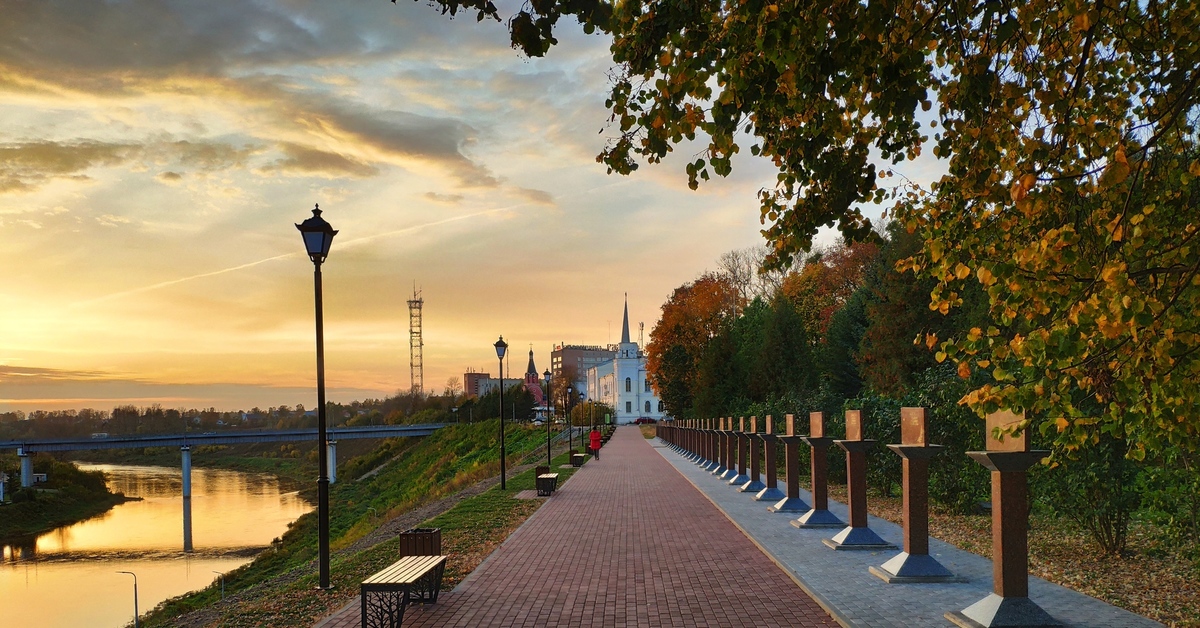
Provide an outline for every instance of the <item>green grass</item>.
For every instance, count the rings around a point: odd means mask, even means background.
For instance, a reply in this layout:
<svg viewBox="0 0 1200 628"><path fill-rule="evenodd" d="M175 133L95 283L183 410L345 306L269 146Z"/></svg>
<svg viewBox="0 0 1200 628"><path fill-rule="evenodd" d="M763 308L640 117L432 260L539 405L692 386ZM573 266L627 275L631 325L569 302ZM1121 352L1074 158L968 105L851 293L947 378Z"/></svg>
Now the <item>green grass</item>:
<svg viewBox="0 0 1200 628"><path fill-rule="evenodd" d="M336 551L373 530L382 520L453 493L499 472L498 449L498 423L494 421L448 426L426 438L406 443L392 442L366 455L361 463L350 462L343 468L358 476L397 455L380 473L361 481L348 481L346 470L331 490L331 545ZM395 560L398 542L394 539L353 555L335 554L331 561L332 592L315 592L317 574L305 565L316 557L316 514L308 514L297 520L278 542L247 565L225 576L227 595L254 589L241 604L222 606L220 626L307 625L343 606L357 593L360 580ZM444 552L461 557L481 557L538 507L539 501L512 499L514 492L534 487L532 470L509 478L507 490L493 489L457 504L454 509L422 525L442 528ZM168 601L145 617L145 626L169 626L178 615L220 602L219 591L212 587ZM544 445L545 431L513 425L507 430L506 443L511 464ZM475 567L463 558L452 559L446 583L451 584ZM290 572L298 578L277 578ZM566 456L559 456L558 464L566 463ZM571 472L564 469L561 483Z"/></svg>

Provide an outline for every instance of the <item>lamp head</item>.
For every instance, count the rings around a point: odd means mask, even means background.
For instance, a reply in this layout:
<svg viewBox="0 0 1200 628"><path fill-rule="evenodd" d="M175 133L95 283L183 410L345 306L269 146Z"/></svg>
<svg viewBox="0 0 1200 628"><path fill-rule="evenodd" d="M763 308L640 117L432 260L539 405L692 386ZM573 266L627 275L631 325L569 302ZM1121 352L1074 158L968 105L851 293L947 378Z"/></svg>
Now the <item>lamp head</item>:
<svg viewBox="0 0 1200 628"><path fill-rule="evenodd" d="M494 345L497 355L499 359L503 359L505 355L508 346L506 342L504 341L502 336L500 336L498 341Z"/></svg>
<svg viewBox="0 0 1200 628"><path fill-rule="evenodd" d="M315 264L322 264L329 252L332 240L338 231L333 229L330 224L321 218L321 211L318 204L313 210L313 216L300 223L295 225L302 235L308 255Z"/></svg>
<svg viewBox="0 0 1200 628"><path fill-rule="evenodd" d="M552 375L551 371L548 369L543 373L544 377L544 379L548 385L549 383Z"/></svg>

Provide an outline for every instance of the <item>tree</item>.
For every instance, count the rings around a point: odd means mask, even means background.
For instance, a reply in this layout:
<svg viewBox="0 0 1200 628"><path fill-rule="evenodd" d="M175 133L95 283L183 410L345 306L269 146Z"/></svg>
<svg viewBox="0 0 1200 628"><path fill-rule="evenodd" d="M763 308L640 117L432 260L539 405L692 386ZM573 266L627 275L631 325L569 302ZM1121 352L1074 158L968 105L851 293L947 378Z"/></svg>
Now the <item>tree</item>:
<svg viewBox="0 0 1200 628"><path fill-rule="evenodd" d="M736 287L724 276L708 273L676 289L662 307L662 316L651 332L651 339L646 348L647 372L668 414L678 418L687 418L691 416L696 375L705 347L737 314L738 298Z"/></svg>
<svg viewBox="0 0 1200 628"><path fill-rule="evenodd" d="M1190 1L1088 3L1063 0L995 1L798 2L785 5L697 0L691 2L548 0L529 4L508 22L513 43L530 55L543 55L555 41L553 29L564 14L613 34L612 59L619 65L607 105L619 133L598 158L613 172L630 173L643 160L658 163L678 145L706 136L701 155L685 167L690 185L730 171L742 132L754 135L750 153L768 158L778 169L776 185L760 192L760 213L776 266L809 249L819 227L834 223L847 241L878 240L863 204L879 203L924 243L905 268L937 281L929 305L942 314L957 306L967 281L987 290L991 323L935 345L963 376L984 369L993 379L962 398L980 415L998 408L1023 410L1067 452L1087 444L1090 425L1099 420L1113 436L1131 439L1130 457L1179 444L1193 451L1200 443L1200 337L1194 314L1200 307L1200 258L1194 209L1200 196L1200 158L1195 131L1200 98L1200 13ZM928 151L945 163L946 174L926 189L906 179L899 167ZM479 18L499 15L489 0L436 0L445 12L474 7ZM1084 398L1098 402L1097 414L1081 409Z"/></svg>
<svg viewBox="0 0 1200 628"><path fill-rule="evenodd" d="M878 248L872 243L849 244L840 241L826 250L814 254L807 259L802 269L785 277L780 290L793 300L805 323L806 329L815 336L823 337L835 312L844 306L851 297L864 283L867 269L871 266L878 254Z"/></svg>

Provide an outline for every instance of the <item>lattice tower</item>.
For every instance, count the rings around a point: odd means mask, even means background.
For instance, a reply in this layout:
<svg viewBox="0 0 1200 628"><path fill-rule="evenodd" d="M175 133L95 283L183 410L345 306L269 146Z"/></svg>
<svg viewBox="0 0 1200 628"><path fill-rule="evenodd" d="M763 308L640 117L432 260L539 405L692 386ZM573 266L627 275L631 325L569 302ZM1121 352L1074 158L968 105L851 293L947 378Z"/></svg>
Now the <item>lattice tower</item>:
<svg viewBox="0 0 1200 628"><path fill-rule="evenodd" d="M410 372L411 390L414 395L423 396L424 392L423 379L423 351L422 318L423 300L420 290L414 285L413 299L408 300L410 336Z"/></svg>

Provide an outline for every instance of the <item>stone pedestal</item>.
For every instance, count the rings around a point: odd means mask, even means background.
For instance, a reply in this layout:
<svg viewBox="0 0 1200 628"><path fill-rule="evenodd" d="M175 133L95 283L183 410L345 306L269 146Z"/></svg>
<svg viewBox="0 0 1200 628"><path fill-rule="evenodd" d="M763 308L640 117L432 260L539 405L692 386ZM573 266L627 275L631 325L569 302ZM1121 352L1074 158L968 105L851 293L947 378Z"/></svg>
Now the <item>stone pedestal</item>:
<svg viewBox="0 0 1200 628"><path fill-rule="evenodd" d="M737 463L737 474L730 478L726 484L739 488L749 482L749 478L747 474L748 468L748 458L750 435L743 431L735 432L736 441Z"/></svg>
<svg viewBox="0 0 1200 628"><path fill-rule="evenodd" d="M749 473L747 481L737 489L741 492L747 492L756 494L766 487L761 480L761 447L762 441L758 432L758 422L757 417L750 417L750 431L746 435L746 445L748 453L748 469Z"/></svg>
<svg viewBox="0 0 1200 628"><path fill-rule="evenodd" d="M868 527L868 518L866 494L866 451L876 441L868 439L834 441L847 452L848 502L850 525L830 539L822 539L825 545L836 550L868 550L895 549L896 546L884 540Z"/></svg>
<svg viewBox="0 0 1200 628"><path fill-rule="evenodd" d="M777 453L778 437L771 430L771 419L767 417L767 432L759 435L764 452L765 461L764 478L765 482L764 488L753 497L757 501L777 502L781 500L786 500L786 496L777 486Z"/></svg>
<svg viewBox="0 0 1200 628"><path fill-rule="evenodd" d="M1049 451L1029 451L1027 428L1018 436L1011 431L1023 423L1024 417L1007 411L988 415L987 451L967 452L971 458L991 471L992 496L993 570L993 593L963 610L945 613L945 617L957 625L967 628L1019 627L1026 628L1059 626L1063 625L1028 598L1028 508L1027 469L1048 455Z"/></svg>
<svg viewBox="0 0 1200 628"><path fill-rule="evenodd" d="M724 440L723 444L724 458L723 463L726 471L719 476L721 480L728 481L737 475L737 451L738 447L737 442L737 432L732 429L732 419L728 422L729 428L722 435Z"/></svg>
<svg viewBox="0 0 1200 628"><path fill-rule="evenodd" d="M701 468L710 472L714 472L719 466L718 446L717 443L718 434L717 430L713 429L710 422L709 426L703 430L703 444L705 453L700 462Z"/></svg>
<svg viewBox="0 0 1200 628"><path fill-rule="evenodd" d="M767 509L770 512L801 513L806 512L811 508L799 496L799 446L803 438L797 435L794 415L788 413L785 417L786 424L785 435L777 438L777 442L783 443L785 450L785 467L786 495Z"/></svg>
<svg viewBox="0 0 1200 628"><path fill-rule="evenodd" d="M728 458L728 452L725 447L729 440L724 437L728 431L728 427L725 423L725 419L716 419L716 427L714 439L716 459L713 461L717 463L713 468L713 475L719 478L729 472L731 468L725 465Z"/></svg>
<svg viewBox="0 0 1200 628"><path fill-rule="evenodd" d="M815 412L810 414L810 436L800 438L810 446L811 462L810 467L812 484L811 488L813 503L811 509L795 520L790 524L799 528L840 528L847 525L828 510L828 494L827 490L828 474L827 450L834 440L824 436L824 428L823 413Z"/></svg>
<svg viewBox="0 0 1200 628"><path fill-rule="evenodd" d="M887 445L891 450L902 458L903 474L902 486L904 521L904 551L878 567L870 567L869 572L889 583L910 583L963 581L929 555L928 516L928 477L929 459L941 452L944 447L929 444L925 408L901 408L901 444Z"/></svg>

